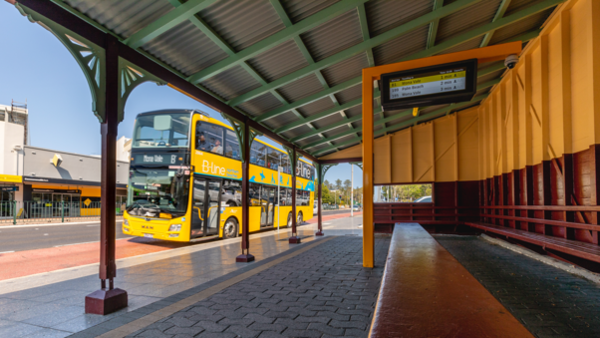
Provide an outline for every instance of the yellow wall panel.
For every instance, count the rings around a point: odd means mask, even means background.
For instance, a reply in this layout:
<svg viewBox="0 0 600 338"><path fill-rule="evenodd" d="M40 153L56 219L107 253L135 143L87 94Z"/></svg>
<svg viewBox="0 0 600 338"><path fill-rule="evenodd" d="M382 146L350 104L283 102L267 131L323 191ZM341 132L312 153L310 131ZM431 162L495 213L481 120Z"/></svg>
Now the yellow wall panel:
<svg viewBox="0 0 600 338"><path fill-rule="evenodd" d="M456 114L457 118L458 142L458 178L460 181L479 180L478 168L475 164L480 162L479 153L480 144L478 143L479 135L478 129L479 123L479 117L477 109L470 109Z"/></svg>
<svg viewBox="0 0 600 338"><path fill-rule="evenodd" d="M391 138L392 144L392 182L400 183L403 182L412 182L412 143L411 128L395 133Z"/></svg>
<svg viewBox="0 0 600 338"><path fill-rule="evenodd" d="M543 117L542 104L542 83L541 79L542 75L541 62L540 48L534 48L531 53L531 81L530 85L531 89L531 99L530 112L532 119L532 147L533 163L540 163L543 159L543 151L545 151L542 147L542 121Z"/></svg>
<svg viewBox="0 0 600 338"><path fill-rule="evenodd" d="M455 158L456 146L455 142L456 134L455 128L456 118L455 114L450 116L438 119L433 122L435 158L435 166L440 169L435 171L435 181L456 181L456 160Z"/></svg>
<svg viewBox="0 0 600 338"><path fill-rule="evenodd" d="M592 88L592 83L590 74L589 48L587 36L591 28L590 22L586 18L588 15L586 1L578 1L570 11L570 37L571 77L572 112L571 116L573 132L572 134L573 152L577 152L588 149L589 145L595 141L590 133L593 129L589 127L590 121L594 121L593 111L590 107L589 100L593 95Z"/></svg>
<svg viewBox="0 0 600 338"><path fill-rule="evenodd" d="M391 151L390 146L391 140L391 136L387 135L389 136L382 137L375 140L374 145L374 149L376 149L374 156L374 184L384 184L391 183Z"/></svg>
<svg viewBox="0 0 600 338"><path fill-rule="evenodd" d="M561 156L564 151L563 126L562 95L562 88L560 78L561 71L560 42L560 28L557 24L549 33L547 38L548 44L548 75L550 80L549 85L549 143L552 149L551 156Z"/></svg>
<svg viewBox="0 0 600 338"><path fill-rule="evenodd" d="M433 173L434 171L432 157L433 159L432 128L431 122L426 124L420 125L412 128L413 154L413 176L414 182L429 182L434 180Z"/></svg>

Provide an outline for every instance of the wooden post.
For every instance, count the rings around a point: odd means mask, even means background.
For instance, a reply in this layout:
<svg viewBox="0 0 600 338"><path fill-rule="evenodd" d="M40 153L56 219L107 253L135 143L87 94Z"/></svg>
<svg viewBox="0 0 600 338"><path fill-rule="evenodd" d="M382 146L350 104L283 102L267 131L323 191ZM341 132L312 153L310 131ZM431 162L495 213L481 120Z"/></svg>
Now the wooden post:
<svg viewBox="0 0 600 338"><path fill-rule="evenodd" d="M115 250L116 230L115 218L116 194L116 145L118 126L118 100L119 96L118 85L118 73L119 43L116 38L107 34L105 46L106 67L104 75L104 79L106 86L106 110L105 119L101 126L102 143L101 178L101 207L100 262L99 276L101 280L101 289L85 297L85 313L105 315L116 311L127 306L128 301L127 292L120 289L115 289L113 280L116 276Z"/></svg>
<svg viewBox="0 0 600 338"><path fill-rule="evenodd" d="M289 239L289 244L297 244L301 243L301 239L297 235L296 223L297 219L296 208L296 178L297 160L296 149L294 146L292 149L292 156L291 160L292 168L292 223L292 235Z"/></svg>
<svg viewBox="0 0 600 338"><path fill-rule="evenodd" d="M255 257L249 253L249 176L250 154L250 131L249 122L246 118L244 122L244 127L242 145L243 156L242 171L242 237L241 244L242 254L236 257L236 262L251 262L255 260Z"/></svg>

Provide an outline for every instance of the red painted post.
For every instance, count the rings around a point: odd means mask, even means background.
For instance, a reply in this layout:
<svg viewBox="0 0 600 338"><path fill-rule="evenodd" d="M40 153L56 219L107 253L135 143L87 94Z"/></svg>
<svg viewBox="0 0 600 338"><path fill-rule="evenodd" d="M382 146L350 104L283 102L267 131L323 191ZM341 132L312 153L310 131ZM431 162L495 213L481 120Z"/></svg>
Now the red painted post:
<svg viewBox="0 0 600 338"><path fill-rule="evenodd" d="M244 129L242 147L243 154L242 173L242 237L241 244L242 254L236 257L236 262L251 262L255 260L255 257L249 253L249 178L250 152L250 133L249 120L244 120Z"/></svg>
<svg viewBox="0 0 600 338"><path fill-rule="evenodd" d="M292 235L289 239L289 244L297 244L301 243L301 239L297 236L296 223L297 218L296 211L296 172L297 166L296 153L296 149L294 146L292 149L292 156L291 163L293 164L292 173Z"/></svg>
<svg viewBox="0 0 600 338"><path fill-rule="evenodd" d="M105 315L116 311L127 306L128 301L127 292L120 289L115 289L113 280L116 276L115 250L116 230L115 214L116 200L116 145L118 121L118 69L119 43L116 38L107 34L105 46L106 67L104 77L106 88L106 106L105 119L101 126L102 143L101 178L101 208L100 263L99 276L101 280L101 289L85 297L85 313ZM108 280L108 288L106 283Z"/></svg>
<svg viewBox="0 0 600 338"><path fill-rule="evenodd" d="M321 207L322 201L322 179L324 175L322 174L323 168L322 169L322 164L318 164L317 166L318 170L318 176L317 174L318 180L318 198L317 202L318 216L318 232L314 235L319 236L323 236L324 234L322 230L322 205Z"/></svg>

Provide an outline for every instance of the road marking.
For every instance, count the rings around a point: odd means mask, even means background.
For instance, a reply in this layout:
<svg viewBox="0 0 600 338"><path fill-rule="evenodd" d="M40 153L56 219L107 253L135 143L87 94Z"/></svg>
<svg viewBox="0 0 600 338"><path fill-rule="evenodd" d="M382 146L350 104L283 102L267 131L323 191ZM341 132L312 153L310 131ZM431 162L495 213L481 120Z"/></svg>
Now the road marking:
<svg viewBox="0 0 600 338"><path fill-rule="evenodd" d="M329 225L333 223L328 222L326 223L323 223L323 225Z"/></svg>
<svg viewBox="0 0 600 338"><path fill-rule="evenodd" d="M1 229L22 228L40 227L55 226L69 226L76 225L93 224L100 223L100 221L90 221L88 222L72 222L58 223L36 224L32 224L14 225L6 226L0 225ZM120 220L116 220L116 223L121 223L124 221Z"/></svg>
<svg viewBox="0 0 600 338"><path fill-rule="evenodd" d="M50 234L46 233L45 232L44 236L48 236Z"/></svg>
<svg viewBox="0 0 600 338"><path fill-rule="evenodd" d="M13 253L16 251L12 250L14 251L10 251L0 252L0 254L9 253Z"/></svg>
<svg viewBox="0 0 600 338"><path fill-rule="evenodd" d="M86 227L96 227L101 225L99 224L88 224L90 225L86 225Z"/></svg>

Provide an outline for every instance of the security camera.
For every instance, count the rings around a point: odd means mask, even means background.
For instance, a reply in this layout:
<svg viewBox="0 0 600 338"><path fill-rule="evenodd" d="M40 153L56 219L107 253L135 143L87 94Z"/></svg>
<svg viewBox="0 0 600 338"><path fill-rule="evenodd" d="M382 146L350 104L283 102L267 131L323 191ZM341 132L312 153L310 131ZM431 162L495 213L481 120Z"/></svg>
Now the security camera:
<svg viewBox="0 0 600 338"><path fill-rule="evenodd" d="M506 67L507 67L512 70L519 60L518 56L513 54L514 55L511 55L507 56L504 63Z"/></svg>

